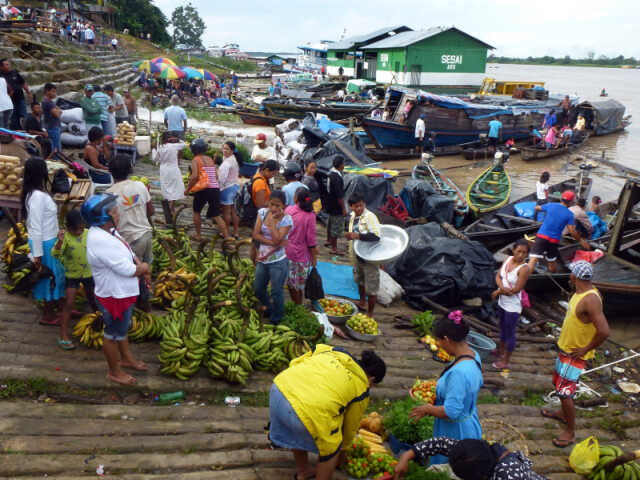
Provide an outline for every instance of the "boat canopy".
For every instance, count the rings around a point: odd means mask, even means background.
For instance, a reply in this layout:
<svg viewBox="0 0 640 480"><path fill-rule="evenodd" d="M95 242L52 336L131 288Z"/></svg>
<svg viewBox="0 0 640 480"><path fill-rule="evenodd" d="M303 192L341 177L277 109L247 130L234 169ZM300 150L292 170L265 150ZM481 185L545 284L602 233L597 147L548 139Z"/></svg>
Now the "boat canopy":
<svg viewBox="0 0 640 480"><path fill-rule="evenodd" d="M578 104L576 108L578 114L582 114L587 122L595 132L595 135L602 135L621 130L624 127L623 122L625 111L625 106L619 102L613 99L590 101L585 101Z"/></svg>

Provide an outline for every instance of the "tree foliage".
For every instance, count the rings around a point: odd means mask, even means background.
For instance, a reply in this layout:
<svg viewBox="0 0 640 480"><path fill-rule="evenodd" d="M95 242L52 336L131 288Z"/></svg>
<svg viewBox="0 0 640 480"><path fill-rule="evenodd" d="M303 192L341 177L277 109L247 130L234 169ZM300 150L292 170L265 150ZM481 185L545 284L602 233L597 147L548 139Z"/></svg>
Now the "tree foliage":
<svg viewBox="0 0 640 480"><path fill-rule="evenodd" d="M153 4L151 0L111 0L110 3L115 9L114 19L116 28L121 31L125 28L129 29L130 34L137 37L143 34L151 33L151 37L154 42L164 45L168 45L171 39L167 31L169 21L159 8Z"/></svg>
<svg viewBox="0 0 640 480"><path fill-rule="evenodd" d="M640 65L640 61L632 57L625 57L621 55L611 58L605 55L600 55L596 58L595 52L589 51L586 58L573 58L568 55L561 58L557 58L550 56L520 58L512 57L489 55L487 60L489 63L518 64L564 65L590 65L613 66L628 65L635 66Z"/></svg>
<svg viewBox="0 0 640 480"><path fill-rule="evenodd" d="M177 7L173 12L171 18L171 23L173 27L173 44L174 48L178 46L192 47L194 48L203 47L201 39L206 27L196 8L190 2L185 6Z"/></svg>

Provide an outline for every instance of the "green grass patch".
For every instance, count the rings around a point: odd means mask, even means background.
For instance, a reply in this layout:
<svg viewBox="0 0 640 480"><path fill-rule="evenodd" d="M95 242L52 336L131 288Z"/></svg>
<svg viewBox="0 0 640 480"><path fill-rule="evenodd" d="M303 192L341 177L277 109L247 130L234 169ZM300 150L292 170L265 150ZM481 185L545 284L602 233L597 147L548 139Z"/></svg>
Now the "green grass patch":
<svg viewBox="0 0 640 480"><path fill-rule="evenodd" d="M238 123L241 121L239 116L235 114L227 112L217 112L212 108L191 108L187 107L185 110L189 119L201 121L220 122L231 122Z"/></svg>
<svg viewBox="0 0 640 480"><path fill-rule="evenodd" d="M521 404L525 406L530 406L539 407L545 405L543 398L544 393L536 390L525 390L525 396L522 400Z"/></svg>
<svg viewBox="0 0 640 480"><path fill-rule="evenodd" d="M28 380L6 379L0 379L0 399L18 398L27 397L36 397L44 393L51 391L52 385L49 381L43 378L36 377Z"/></svg>
<svg viewBox="0 0 640 480"><path fill-rule="evenodd" d="M502 403L501 399L498 396L491 393L485 393L478 395L477 404L498 404Z"/></svg>

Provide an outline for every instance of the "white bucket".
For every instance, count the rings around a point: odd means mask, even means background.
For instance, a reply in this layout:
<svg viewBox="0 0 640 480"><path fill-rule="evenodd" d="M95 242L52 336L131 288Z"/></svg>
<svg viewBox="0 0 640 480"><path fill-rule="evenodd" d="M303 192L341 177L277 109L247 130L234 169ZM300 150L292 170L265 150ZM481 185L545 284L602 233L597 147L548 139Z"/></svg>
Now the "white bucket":
<svg viewBox="0 0 640 480"><path fill-rule="evenodd" d="M135 136L135 145L139 156L144 156L148 155L151 151L151 141L150 136Z"/></svg>

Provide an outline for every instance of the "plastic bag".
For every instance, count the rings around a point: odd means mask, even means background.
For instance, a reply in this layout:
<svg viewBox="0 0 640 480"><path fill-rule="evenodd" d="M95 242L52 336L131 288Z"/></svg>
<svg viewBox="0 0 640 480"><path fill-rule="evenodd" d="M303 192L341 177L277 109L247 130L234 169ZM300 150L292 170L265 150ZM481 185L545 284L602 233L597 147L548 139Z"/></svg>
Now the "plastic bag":
<svg viewBox="0 0 640 480"><path fill-rule="evenodd" d="M383 270L380 270L380 280L379 289L377 293L377 302L385 306L390 305L395 300L404 294L404 290L401 285L396 282L390 275Z"/></svg>
<svg viewBox="0 0 640 480"><path fill-rule="evenodd" d="M325 297L323 288L322 279L316 267L313 267L310 272L307 278L305 286L305 297L311 301L315 300L319 300Z"/></svg>
<svg viewBox="0 0 640 480"><path fill-rule="evenodd" d="M324 329L324 334L327 339L328 340L332 338L334 331L334 327L329 321L328 316L324 313L316 312L312 312Z"/></svg>
<svg viewBox="0 0 640 480"><path fill-rule="evenodd" d="M582 475L588 475L599 462L599 444L597 438L594 436L590 436L575 446L571 452L569 459L570 465L575 472Z"/></svg>

